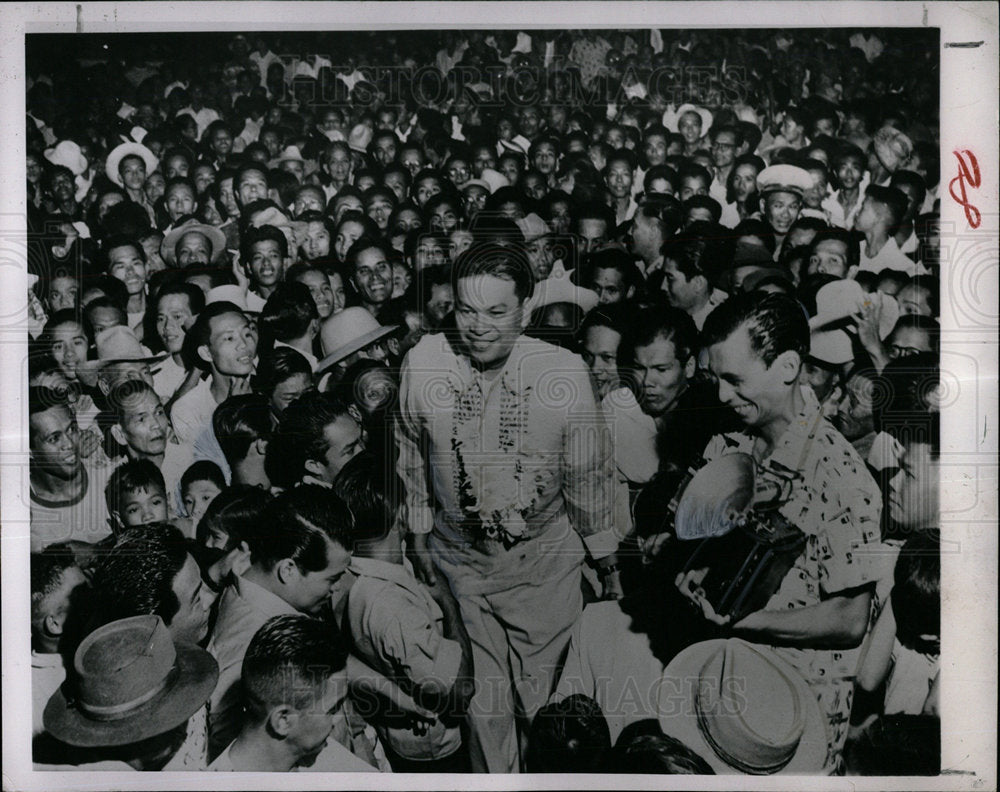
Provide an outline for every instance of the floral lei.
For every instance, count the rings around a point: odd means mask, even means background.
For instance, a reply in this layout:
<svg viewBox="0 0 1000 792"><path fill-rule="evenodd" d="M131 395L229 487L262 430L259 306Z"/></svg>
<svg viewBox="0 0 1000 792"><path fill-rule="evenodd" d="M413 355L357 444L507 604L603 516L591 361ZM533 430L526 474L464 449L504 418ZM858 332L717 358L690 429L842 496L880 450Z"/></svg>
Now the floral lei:
<svg viewBox="0 0 1000 792"><path fill-rule="evenodd" d="M524 455L519 451L520 439L528 421L528 406L532 385L518 391L512 390L504 377L501 382L499 437L500 453L514 456L513 463L482 466L467 464L468 453L478 451L484 398L481 386L478 381L461 393L456 387L452 428L451 447L455 457L455 489L466 527L477 539L498 541L507 549L527 538L527 519L534 510L541 487L537 476L531 477L531 487L527 481Z"/></svg>

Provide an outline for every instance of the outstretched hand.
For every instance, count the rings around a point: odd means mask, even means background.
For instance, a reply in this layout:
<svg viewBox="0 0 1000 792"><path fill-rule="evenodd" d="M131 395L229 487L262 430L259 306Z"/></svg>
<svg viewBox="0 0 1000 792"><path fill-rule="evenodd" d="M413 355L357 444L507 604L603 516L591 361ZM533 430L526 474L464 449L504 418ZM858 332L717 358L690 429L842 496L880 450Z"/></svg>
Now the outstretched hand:
<svg viewBox="0 0 1000 792"><path fill-rule="evenodd" d="M675 584L682 595L691 603L692 607L700 609L705 619L710 622L719 626L727 626L732 619L728 616L722 616L717 613L709 601L702 584L708 572L708 567L678 574L675 580Z"/></svg>

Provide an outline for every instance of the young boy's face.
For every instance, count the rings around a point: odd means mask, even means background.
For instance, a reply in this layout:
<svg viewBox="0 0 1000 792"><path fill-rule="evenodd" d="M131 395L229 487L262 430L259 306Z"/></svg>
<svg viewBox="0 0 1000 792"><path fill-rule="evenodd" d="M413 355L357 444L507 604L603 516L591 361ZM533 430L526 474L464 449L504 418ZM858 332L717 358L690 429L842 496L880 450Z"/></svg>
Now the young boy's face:
<svg viewBox="0 0 1000 792"><path fill-rule="evenodd" d="M65 308L75 308L78 302L79 294L79 282L73 277L56 277L51 282L48 299L50 311L54 312Z"/></svg>
<svg viewBox="0 0 1000 792"><path fill-rule="evenodd" d="M152 487L144 490L136 490L124 493L120 507L119 516L125 527L129 527L163 521L168 518L167 509L167 502L164 490L158 487Z"/></svg>
<svg viewBox="0 0 1000 792"><path fill-rule="evenodd" d="M253 251L250 263L251 274L256 284L263 287L274 287L283 279L286 261L282 254L279 244L274 240L266 239L253 244Z"/></svg>
<svg viewBox="0 0 1000 792"><path fill-rule="evenodd" d="M221 491L214 482L208 480L192 481L183 494L183 500L185 511L196 525L202 518L210 504ZM223 537L221 544L213 544L212 536L205 546L224 548L229 538L220 532L216 538Z"/></svg>

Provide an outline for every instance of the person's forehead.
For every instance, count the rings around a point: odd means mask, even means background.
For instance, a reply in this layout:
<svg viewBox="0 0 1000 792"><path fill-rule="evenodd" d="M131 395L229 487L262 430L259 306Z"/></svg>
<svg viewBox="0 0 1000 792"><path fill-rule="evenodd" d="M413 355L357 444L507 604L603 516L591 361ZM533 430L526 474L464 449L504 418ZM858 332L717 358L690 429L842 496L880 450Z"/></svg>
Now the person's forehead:
<svg viewBox="0 0 1000 792"><path fill-rule="evenodd" d="M588 232L601 233L606 229L607 225L606 221L598 218L583 218L579 221L581 232Z"/></svg>
<svg viewBox="0 0 1000 792"><path fill-rule="evenodd" d="M82 325L74 320L69 322L65 322L55 327L52 332L53 336L57 337L61 340L81 338L85 338L85 334Z"/></svg>
<svg viewBox="0 0 1000 792"><path fill-rule="evenodd" d="M270 239L263 239L253 243L252 248L253 255L262 255L270 253L272 254L276 253L280 254L280 245L276 240Z"/></svg>
<svg viewBox="0 0 1000 792"><path fill-rule="evenodd" d="M214 336L232 330L238 330L249 326L249 322L245 316L241 313L233 312L228 312L217 316L211 317L210 322L211 335Z"/></svg>
<svg viewBox="0 0 1000 792"><path fill-rule="evenodd" d="M596 266L594 273L594 280L605 283L609 281L613 281L617 283L623 280L624 276L620 270L612 266Z"/></svg>
<svg viewBox="0 0 1000 792"><path fill-rule="evenodd" d="M195 247L207 250L211 247L209 240L203 234L199 232L192 231L184 234L178 242L178 249L186 248L189 249Z"/></svg>
<svg viewBox="0 0 1000 792"><path fill-rule="evenodd" d="M324 427L324 436L331 447L339 445L344 446L355 441L360 437L361 431L361 427L353 417L346 413L338 416Z"/></svg>
<svg viewBox="0 0 1000 792"><path fill-rule="evenodd" d="M775 190L766 195L765 200L767 204L786 203L800 202L800 197L794 193L789 192L782 190Z"/></svg>
<svg viewBox="0 0 1000 792"><path fill-rule="evenodd" d="M108 257L112 262L133 259L140 259L139 244L127 243L111 248L108 252Z"/></svg>
<svg viewBox="0 0 1000 792"><path fill-rule="evenodd" d="M356 261L356 268L378 266L382 264L388 263L385 255L378 247L373 247L365 250L358 254Z"/></svg>
<svg viewBox="0 0 1000 792"><path fill-rule="evenodd" d="M825 253L845 257L847 252L847 245L843 240L827 239L817 243L815 249L817 253Z"/></svg>
<svg viewBox="0 0 1000 792"><path fill-rule="evenodd" d="M636 359L649 364L668 364L677 360L676 349L673 341L659 334L649 343L642 346L636 346L635 353Z"/></svg>
<svg viewBox="0 0 1000 792"><path fill-rule="evenodd" d="M458 297L461 302L473 305L502 305L517 301L515 282L511 279L485 274L463 277L458 280Z"/></svg>
<svg viewBox="0 0 1000 792"><path fill-rule="evenodd" d="M620 343L622 337L619 331L605 325L594 325L587 329L584 340L587 347L593 351L604 350L616 351Z"/></svg>
<svg viewBox="0 0 1000 792"><path fill-rule="evenodd" d="M129 417L155 411L161 406L158 396L154 393L149 391L143 390L122 402L121 406L124 417Z"/></svg>
<svg viewBox="0 0 1000 792"><path fill-rule="evenodd" d="M31 414L28 424L39 434L50 434L54 432L67 429L73 423L73 415L69 407L65 405L53 405L49 409Z"/></svg>

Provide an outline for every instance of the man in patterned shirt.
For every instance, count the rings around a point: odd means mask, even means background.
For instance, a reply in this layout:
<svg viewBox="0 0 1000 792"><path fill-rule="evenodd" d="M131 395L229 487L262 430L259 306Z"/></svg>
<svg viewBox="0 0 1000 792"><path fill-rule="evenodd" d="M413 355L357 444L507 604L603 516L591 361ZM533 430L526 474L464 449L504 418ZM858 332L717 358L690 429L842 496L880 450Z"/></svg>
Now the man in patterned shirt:
<svg viewBox="0 0 1000 792"><path fill-rule="evenodd" d="M417 576L430 586L443 573L457 601L471 642L477 690L471 704L470 756L475 770L518 772L526 727L549 695L574 622L582 611L581 574L586 551L596 561L606 597L621 593L615 564L618 539L612 529L614 465L609 433L582 360L568 351L523 335L525 301L532 292L533 276L522 246L481 244L469 249L456 262L453 274L457 335L429 334L407 355L402 372L398 470L406 486L410 538Z"/></svg>
<svg viewBox="0 0 1000 792"><path fill-rule="evenodd" d="M711 371L718 382L720 400L734 410L746 427L742 432L716 436L710 441L704 456L709 461L729 452L751 454L761 470L796 474L791 494L779 512L807 535L806 546L765 607L732 624L714 611L701 586L707 570L694 570L678 576L677 583L683 594L700 607L706 619L745 639L773 646L807 680L827 718L828 746L825 770L836 771L847 732L860 647L869 625L872 594L879 572L881 498L877 486L856 451L822 416L821 407L809 390L801 386L803 358L809 350L809 332L804 309L787 295L751 293L728 300L707 318L703 336Z"/></svg>

